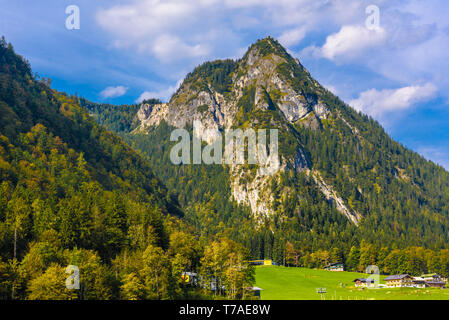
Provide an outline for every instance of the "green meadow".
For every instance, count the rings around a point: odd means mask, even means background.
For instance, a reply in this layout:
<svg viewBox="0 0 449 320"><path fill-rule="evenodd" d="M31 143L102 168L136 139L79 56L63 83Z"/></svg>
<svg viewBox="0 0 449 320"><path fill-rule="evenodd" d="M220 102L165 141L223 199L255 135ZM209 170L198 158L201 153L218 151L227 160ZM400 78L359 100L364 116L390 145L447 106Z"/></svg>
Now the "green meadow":
<svg viewBox="0 0 449 320"><path fill-rule="evenodd" d="M261 300L321 300L321 295L315 291L318 288L326 288L326 293L322 295L324 300L449 300L449 289L427 288L399 288L361 289L354 286L353 280L357 278L367 277L366 274L350 272L335 272L315 269L275 266L258 266L256 269L256 286L262 288L261 295ZM381 276L381 284L386 276Z"/></svg>

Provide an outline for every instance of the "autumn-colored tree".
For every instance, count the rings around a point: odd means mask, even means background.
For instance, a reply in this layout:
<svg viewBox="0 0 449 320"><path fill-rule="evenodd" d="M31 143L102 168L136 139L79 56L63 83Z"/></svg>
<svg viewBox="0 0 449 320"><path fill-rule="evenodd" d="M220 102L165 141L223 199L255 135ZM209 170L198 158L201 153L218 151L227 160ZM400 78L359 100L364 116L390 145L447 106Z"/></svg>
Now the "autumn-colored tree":
<svg viewBox="0 0 449 320"><path fill-rule="evenodd" d="M33 300L72 300L77 299L77 295L76 290L70 290L66 288L66 281L67 275L65 272L65 267L56 264L52 264L45 272L45 273L37 277L30 281L28 288L29 293L28 295L28 299Z"/></svg>
<svg viewBox="0 0 449 320"><path fill-rule="evenodd" d="M246 296L248 288L252 286L254 282L254 268L247 263L247 254L243 248L233 241L226 238L221 239L213 242L205 248L204 256L201 260L201 265L200 274L204 287L214 291L214 295L223 294L225 289L227 293L228 297L237 298L241 298Z"/></svg>
<svg viewBox="0 0 449 320"><path fill-rule="evenodd" d="M349 252L348 256L346 260L346 265L347 269L351 271L355 271L357 268L359 264L360 258L360 252L357 246L352 246Z"/></svg>
<svg viewBox="0 0 449 320"><path fill-rule="evenodd" d="M128 300L141 300L146 298L146 289L144 285L139 278L135 273L130 273L124 277L122 286L120 288L120 295L121 299Z"/></svg>
<svg viewBox="0 0 449 320"><path fill-rule="evenodd" d="M288 241L287 241L285 250L285 254L286 264L289 266L296 266L296 268L299 264L299 255L297 251L292 244Z"/></svg>
<svg viewBox="0 0 449 320"><path fill-rule="evenodd" d="M367 243L363 240L360 245L360 257L359 261L358 270L360 272L364 272L366 268L370 265L375 265L376 263L377 251L375 247L371 244Z"/></svg>
<svg viewBox="0 0 449 320"><path fill-rule="evenodd" d="M102 263L100 258L97 253L91 250L81 249L76 248L72 250L66 250L64 253L66 265L74 265L79 268L80 284L80 289L76 291L80 299L85 300L106 300L110 299L112 294L111 291L112 286L110 282L110 276L108 268Z"/></svg>
<svg viewBox="0 0 449 320"><path fill-rule="evenodd" d="M13 258L16 259L17 257L17 251L18 241L26 235L30 223L29 218L31 210L26 202L22 197L18 196L13 196L13 197L8 204L8 211L7 220L13 233Z"/></svg>
<svg viewBox="0 0 449 320"><path fill-rule="evenodd" d="M186 257L181 254L177 253L172 259L172 276L176 284L175 288L176 294L179 297L188 295L187 289L191 286L193 278L188 280L190 281L186 281L185 274L191 264L191 263Z"/></svg>
<svg viewBox="0 0 449 320"><path fill-rule="evenodd" d="M11 298L11 276L8 268L8 264L2 261L1 257L0 260L0 300L6 300Z"/></svg>
<svg viewBox="0 0 449 320"><path fill-rule="evenodd" d="M176 281L173 277L170 261L166 253L159 247L149 245L144 252L142 257L143 261L143 268L141 271L141 276L144 284L147 289L147 299L167 299L174 298L175 292L175 283Z"/></svg>
<svg viewBox="0 0 449 320"><path fill-rule="evenodd" d="M179 231L175 231L170 234L169 248L168 253L173 257L179 254L188 262L183 271L193 271L197 269L199 262L201 251L200 245L196 240L193 235L183 232Z"/></svg>

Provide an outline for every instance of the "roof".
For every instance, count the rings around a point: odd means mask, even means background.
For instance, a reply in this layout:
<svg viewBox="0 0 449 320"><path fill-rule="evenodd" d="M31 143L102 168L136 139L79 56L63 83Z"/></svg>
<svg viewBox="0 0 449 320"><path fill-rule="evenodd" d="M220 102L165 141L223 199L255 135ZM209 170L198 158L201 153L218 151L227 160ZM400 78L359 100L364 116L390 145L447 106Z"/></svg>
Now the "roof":
<svg viewBox="0 0 449 320"><path fill-rule="evenodd" d="M442 281L427 281L424 283L428 284L432 284L445 285L446 283Z"/></svg>
<svg viewBox="0 0 449 320"><path fill-rule="evenodd" d="M429 277L440 277L442 276L436 273L431 273L429 274L424 274L419 277L423 277L421 278Z"/></svg>
<svg viewBox="0 0 449 320"><path fill-rule="evenodd" d="M254 286L254 287L247 288L250 290L255 291L260 291L264 289L258 287Z"/></svg>
<svg viewBox="0 0 449 320"><path fill-rule="evenodd" d="M344 263L339 262L335 262L330 264L327 266L340 265Z"/></svg>
<svg viewBox="0 0 449 320"><path fill-rule="evenodd" d="M400 275L391 275L387 277L384 279L385 281L392 280L400 280L408 277L412 277L410 275L406 274L402 274Z"/></svg>
<svg viewBox="0 0 449 320"><path fill-rule="evenodd" d="M353 282L360 281L364 283L369 282L374 282L374 279L370 278L358 278L354 280L353 281Z"/></svg>
<svg viewBox="0 0 449 320"><path fill-rule="evenodd" d="M337 266L343 266L343 263L339 262L337 262L329 264L325 267L327 268Z"/></svg>

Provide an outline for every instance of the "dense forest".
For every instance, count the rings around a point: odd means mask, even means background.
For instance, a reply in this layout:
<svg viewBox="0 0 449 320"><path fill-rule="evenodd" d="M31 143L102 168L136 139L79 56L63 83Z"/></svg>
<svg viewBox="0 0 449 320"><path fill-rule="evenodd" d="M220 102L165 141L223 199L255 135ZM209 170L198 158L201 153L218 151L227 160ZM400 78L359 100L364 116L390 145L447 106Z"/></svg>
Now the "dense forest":
<svg viewBox="0 0 449 320"><path fill-rule="evenodd" d="M424 248L421 243L409 244L390 234L369 232L369 225L365 231L349 222L346 218L326 203L320 193L305 174L295 177L296 191L304 197L299 213L294 214L294 210L299 210L294 202L296 193L284 200L280 199L284 208L291 211L291 217L286 221L266 221L266 224L255 228L256 224L249 209L232 201L229 188L223 188L228 182L228 167L215 165L173 166L169 160L169 147L163 142L173 129L163 122L159 127L150 129L148 133L132 134L124 138L134 147L146 154L150 163L169 188L171 193L185 209L184 220L196 228L198 233L209 235L222 234L242 244L250 250L252 259L271 258L280 265L299 266L315 268L322 268L328 264L338 261L344 262L347 270L363 272L368 265L377 265L384 274L408 273L415 275L430 272L437 272L443 275L449 275L449 251L443 241L440 247L430 239ZM286 174L284 180L294 179ZM422 229L430 227L423 223Z"/></svg>
<svg viewBox="0 0 449 320"><path fill-rule="evenodd" d="M33 76L29 63L14 52L13 47L2 38L0 47L0 299L158 299L227 297L232 298L251 298L249 288L254 281L254 270L247 262L249 255L245 248L223 235L205 236L197 234L194 228L180 219L185 215L176 200L156 176L145 159L128 146L119 136L108 131L94 121L80 104L80 99L51 89L49 80ZM80 290L66 289L66 269L70 264L79 267ZM200 285L194 287L183 278L184 272L198 272ZM113 120L128 126L127 120L120 116ZM212 282L218 290L212 291Z"/></svg>

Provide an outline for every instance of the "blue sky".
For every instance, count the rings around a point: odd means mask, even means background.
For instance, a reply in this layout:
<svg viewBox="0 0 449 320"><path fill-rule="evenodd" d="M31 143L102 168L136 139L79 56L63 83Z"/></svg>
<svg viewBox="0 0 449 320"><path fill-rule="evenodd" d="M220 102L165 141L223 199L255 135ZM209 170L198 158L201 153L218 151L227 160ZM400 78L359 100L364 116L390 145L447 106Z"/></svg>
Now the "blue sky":
<svg viewBox="0 0 449 320"><path fill-rule="evenodd" d="M142 98L156 96L166 101L185 75L201 62L221 58L240 58L250 44L268 35L275 37L308 68L314 78L354 107L377 118L394 139L449 169L449 18L449 5L446 0L401 0L194 0L98 0L94 1L58 0L33 1L23 0L0 0L0 31L22 56L29 60L35 72L52 79L54 88L71 93L77 93L94 101L118 104L135 102ZM66 8L70 5L77 5L80 10L80 30L66 29ZM366 21L370 14L365 11L370 4L379 7L379 24L373 29L367 28Z"/></svg>

